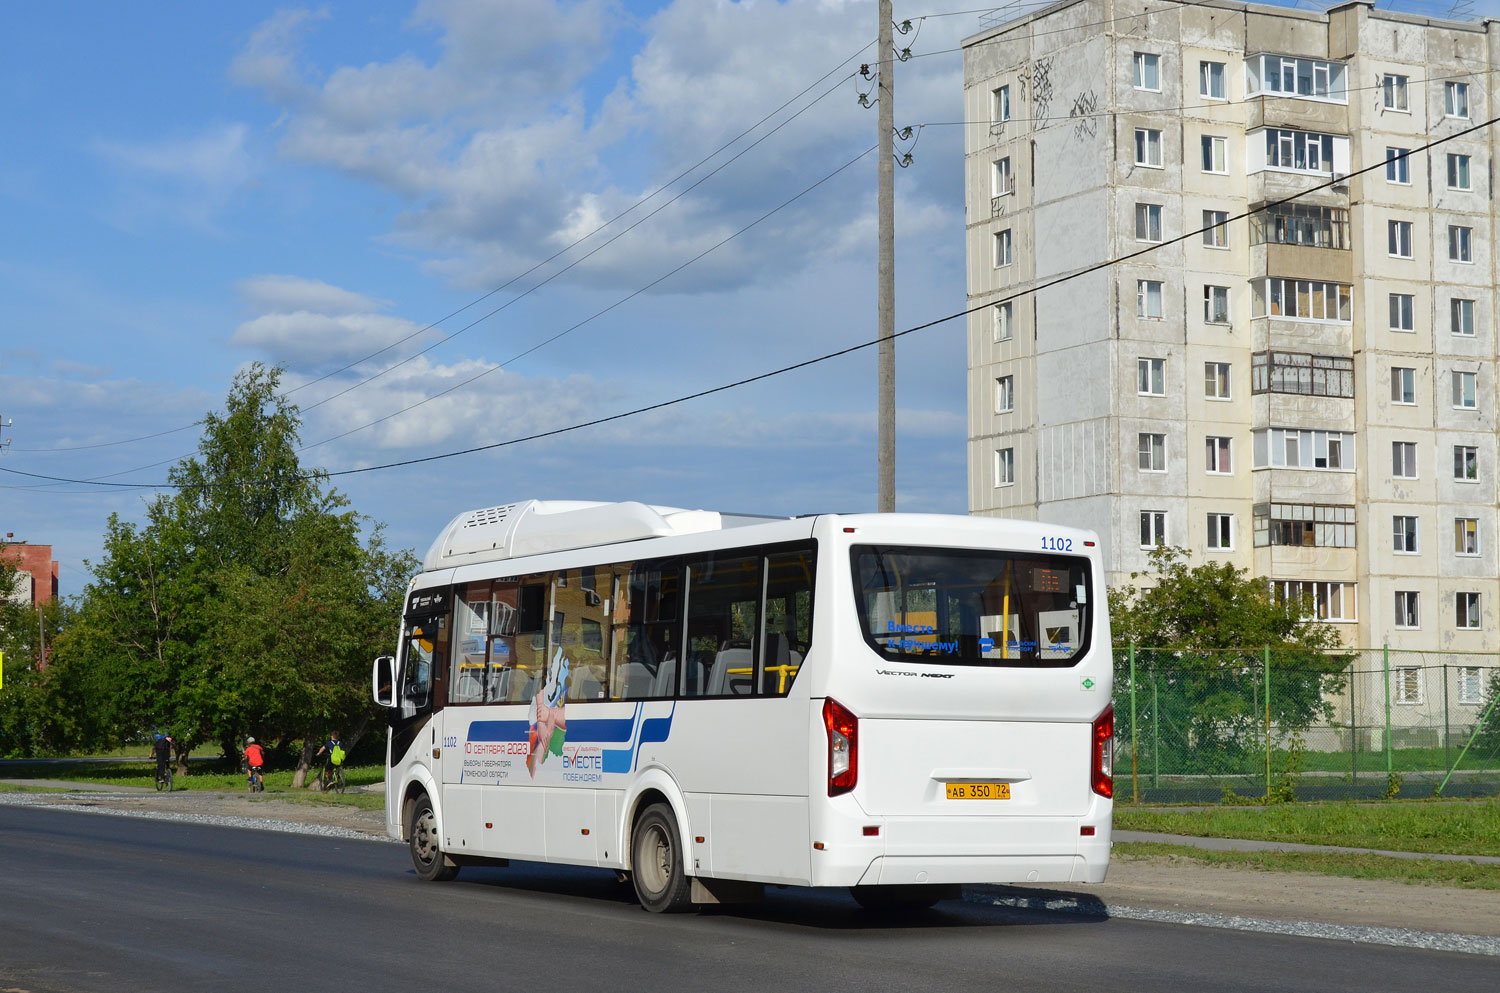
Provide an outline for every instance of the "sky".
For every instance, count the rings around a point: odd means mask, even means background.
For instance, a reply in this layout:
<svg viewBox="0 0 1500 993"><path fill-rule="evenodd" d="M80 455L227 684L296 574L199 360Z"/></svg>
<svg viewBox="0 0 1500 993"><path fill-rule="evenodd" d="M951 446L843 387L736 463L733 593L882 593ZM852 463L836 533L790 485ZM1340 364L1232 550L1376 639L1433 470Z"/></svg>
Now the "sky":
<svg viewBox="0 0 1500 993"><path fill-rule="evenodd" d="M860 64L875 60L874 0L337 0L315 6L165 2L20 4L8 9L0 52L0 424L0 535L54 547L64 596L82 592L110 513L138 521L156 490L99 484L163 484L171 463L196 451L198 419L221 406L237 372L256 361L284 368L283 388L302 411L303 465L336 473L487 445L632 410L799 362L875 338L876 110L860 106ZM331 482L396 545L422 554L450 518L465 510L527 499L623 500L771 515L875 509L875 349L868 349L757 383L576 432L412 466L335 476ZM961 39L982 30L980 4L896 2L913 58L896 65L895 119L912 163L896 170L896 330L964 310ZM903 337L897 347L897 510L966 512L965 321L958 319Z"/></svg>

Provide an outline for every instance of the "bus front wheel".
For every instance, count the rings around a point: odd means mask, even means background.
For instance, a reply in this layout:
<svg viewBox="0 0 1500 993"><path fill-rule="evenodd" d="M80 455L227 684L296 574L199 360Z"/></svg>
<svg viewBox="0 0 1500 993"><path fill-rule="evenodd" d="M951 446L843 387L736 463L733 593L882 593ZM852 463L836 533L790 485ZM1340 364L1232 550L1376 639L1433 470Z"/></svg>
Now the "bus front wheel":
<svg viewBox="0 0 1500 993"><path fill-rule="evenodd" d="M656 913L685 911L690 907L691 884L685 872L683 853L677 828L670 806L658 803L647 808L636 823L632 839L632 880L640 903L646 910Z"/></svg>
<svg viewBox="0 0 1500 993"><path fill-rule="evenodd" d="M414 808L408 832L411 856L417 876L425 881L445 881L453 879L458 874L458 867L446 858L441 850L435 814L430 800L423 794Z"/></svg>

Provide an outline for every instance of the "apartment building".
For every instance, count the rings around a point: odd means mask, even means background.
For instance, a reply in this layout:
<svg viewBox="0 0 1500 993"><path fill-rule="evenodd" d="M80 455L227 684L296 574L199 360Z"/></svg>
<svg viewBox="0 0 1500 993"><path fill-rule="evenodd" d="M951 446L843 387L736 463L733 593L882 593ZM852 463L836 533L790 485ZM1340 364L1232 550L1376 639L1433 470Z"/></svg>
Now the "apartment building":
<svg viewBox="0 0 1500 993"><path fill-rule="evenodd" d="M1325 13L1212 0L1191 4L1137 0L1065 0L965 40L966 191L969 316L969 500L971 513L1074 523L1100 532L1111 584L1126 582L1159 543L1188 547L1194 561L1230 561L1295 597L1310 593L1317 618L1341 625L1346 644L1456 653L1500 648L1497 469L1495 128L1500 22L1441 21L1346 3Z"/></svg>

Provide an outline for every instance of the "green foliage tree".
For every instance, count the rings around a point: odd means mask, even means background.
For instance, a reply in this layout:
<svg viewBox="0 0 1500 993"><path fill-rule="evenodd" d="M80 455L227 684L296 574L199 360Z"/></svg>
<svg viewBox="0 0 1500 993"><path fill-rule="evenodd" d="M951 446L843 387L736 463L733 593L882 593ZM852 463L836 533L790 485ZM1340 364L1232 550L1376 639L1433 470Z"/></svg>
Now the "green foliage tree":
<svg viewBox="0 0 1500 993"><path fill-rule="evenodd" d="M387 550L379 527L362 519L320 473L303 470L297 455L300 425L297 408L279 394L280 370L254 365L237 376L222 414L208 414L197 454L175 465L168 475L175 491L152 499L139 526L110 517L103 553L59 647L71 682L100 727L122 739L168 729L176 740L180 773L189 752L213 742L234 758L246 733L286 747L297 738L315 742L329 727L363 729L374 709L364 688L370 658L389 646L397 625L405 577L416 567L411 554Z"/></svg>
<svg viewBox="0 0 1500 993"><path fill-rule="evenodd" d="M1280 602L1266 583L1227 563L1206 563L1190 568L1186 549L1165 547L1152 551L1152 571L1132 574L1132 584L1108 589L1113 637L1116 647L1136 646L1137 701L1137 719L1153 728L1146 741L1164 772L1247 772L1251 755L1264 754L1266 726L1265 662L1269 648L1271 690L1268 710L1275 740L1290 755L1299 754L1299 736L1317 720L1331 717L1330 695L1341 692L1351 656L1343 647L1334 627L1311 620L1313 604ZM1117 688L1129 689L1128 654L1117 651ZM1129 715L1116 713L1118 732L1129 736Z"/></svg>

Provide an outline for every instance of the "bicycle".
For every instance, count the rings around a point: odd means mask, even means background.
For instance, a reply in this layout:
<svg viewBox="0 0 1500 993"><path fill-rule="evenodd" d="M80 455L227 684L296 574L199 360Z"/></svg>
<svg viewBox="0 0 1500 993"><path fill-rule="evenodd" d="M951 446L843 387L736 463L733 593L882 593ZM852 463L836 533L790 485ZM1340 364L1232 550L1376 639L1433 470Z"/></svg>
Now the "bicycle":
<svg viewBox="0 0 1500 993"><path fill-rule="evenodd" d="M333 766L331 775L327 767L320 771L318 777L321 792L334 792L344 794L346 787L346 778L342 766Z"/></svg>
<svg viewBox="0 0 1500 993"><path fill-rule="evenodd" d="M173 791L173 785L174 773L170 765L162 772L158 772L155 779L155 786L158 791Z"/></svg>
<svg viewBox="0 0 1500 993"><path fill-rule="evenodd" d="M248 770L247 776L249 789L252 793L264 791L264 783L261 767L253 767Z"/></svg>

